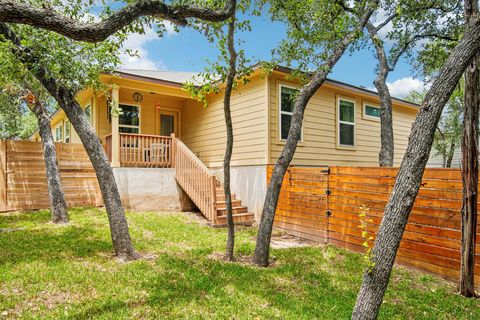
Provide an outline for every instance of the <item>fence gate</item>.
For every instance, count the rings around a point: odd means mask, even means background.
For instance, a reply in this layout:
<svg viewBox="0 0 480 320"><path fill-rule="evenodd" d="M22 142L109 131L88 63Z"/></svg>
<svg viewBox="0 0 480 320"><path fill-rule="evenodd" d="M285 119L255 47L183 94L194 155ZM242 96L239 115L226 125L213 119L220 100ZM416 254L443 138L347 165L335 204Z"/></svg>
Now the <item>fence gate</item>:
<svg viewBox="0 0 480 320"><path fill-rule="evenodd" d="M328 195L329 191L328 172L328 167L323 168L315 167L302 167L290 166L284 178L275 217L274 227L282 229L293 235L319 242L327 243L329 238L329 226ZM273 170L273 166L269 166L267 173L269 181Z"/></svg>

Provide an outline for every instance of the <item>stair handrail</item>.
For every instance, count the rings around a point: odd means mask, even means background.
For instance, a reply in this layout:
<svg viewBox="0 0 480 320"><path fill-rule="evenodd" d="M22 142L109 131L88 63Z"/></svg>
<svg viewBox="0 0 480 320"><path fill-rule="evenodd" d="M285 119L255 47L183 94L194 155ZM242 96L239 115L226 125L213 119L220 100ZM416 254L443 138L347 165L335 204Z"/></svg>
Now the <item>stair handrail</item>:
<svg viewBox="0 0 480 320"><path fill-rule="evenodd" d="M220 184L218 179L214 173L179 139L172 135L172 140L174 164L176 171L176 179L179 184L192 200L195 204L211 223L215 224L217 217L217 212L216 208L217 204L216 193L216 189Z"/></svg>

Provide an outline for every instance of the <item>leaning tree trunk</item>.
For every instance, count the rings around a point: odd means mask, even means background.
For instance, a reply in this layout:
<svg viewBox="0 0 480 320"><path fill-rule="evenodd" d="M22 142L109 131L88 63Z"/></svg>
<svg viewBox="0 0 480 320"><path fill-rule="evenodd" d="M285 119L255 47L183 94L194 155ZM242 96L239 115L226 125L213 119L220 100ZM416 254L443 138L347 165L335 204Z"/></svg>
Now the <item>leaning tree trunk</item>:
<svg viewBox="0 0 480 320"><path fill-rule="evenodd" d="M480 56L478 53L465 72L464 105L464 117L462 137L462 164L461 168L463 187L463 194L461 216L461 262L459 288L460 294L466 297L475 297L475 287L474 283L475 271L475 249L476 239L478 184L478 134L480 99L480 75L479 68ZM465 13L467 24L471 25L472 15L478 14L478 0L465 0Z"/></svg>
<svg viewBox="0 0 480 320"><path fill-rule="evenodd" d="M384 215L375 241L375 245L372 251L374 266L372 270L368 270L364 273L363 280L352 315L352 319L376 319L386 290L398 248L414 202L418 193L425 166L428 160L436 128L444 107L467 66L480 48L480 20L476 20L472 28L466 31L463 38L452 52L436 78L423 103L419 113L413 125L406 151L389 200L385 208Z"/></svg>
<svg viewBox="0 0 480 320"><path fill-rule="evenodd" d="M35 116L36 116L40 135L43 147L49 196L51 212L51 219L53 223L68 223L69 219L68 218L67 205L65 199L64 192L61 184L60 175L57 158L56 148L51 130L50 121L49 117L42 103L37 98L31 109Z"/></svg>
<svg viewBox="0 0 480 320"><path fill-rule="evenodd" d="M378 61L378 70L374 85L378 92L380 99L380 112L381 134L381 145L379 155L379 165L382 167L389 167L393 166L394 156L394 135L393 128L392 105L392 101L389 89L386 83L387 78L390 72L390 68L387 56L383 47L383 43L378 34L375 28L371 23L367 23L367 29L375 48Z"/></svg>
<svg viewBox="0 0 480 320"><path fill-rule="evenodd" d="M455 152L456 144L453 140L450 145L450 150L449 148L448 154L444 162L444 167L447 168L451 168L453 160L453 159Z"/></svg>
<svg viewBox="0 0 480 320"><path fill-rule="evenodd" d="M233 144L234 140L233 129L231 114L231 96L236 73L236 62L237 56L234 45L235 20L235 16L233 16L228 27L228 49L230 57L229 62L229 67L224 98L224 113L227 137L224 161L224 189L227 217L227 226L228 232L227 236L226 253L225 258L230 261L234 261L234 252L235 232L233 216L232 201L230 181L230 165L233 149Z"/></svg>
<svg viewBox="0 0 480 320"><path fill-rule="evenodd" d="M324 82L327 76L346 50L349 45L357 38L357 31L362 30L375 9L376 1L371 2L372 7L368 7L359 19L356 29L343 38L337 45L335 49L326 62L318 68L308 83L302 87L296 100L293 110L293 114L287 140L283 149L273 169L266 195L261 218L253 260L256 265L261 266L268 266L269 254L271 237L276 208L284 176L294 154L301 135L301 131L304 114L307 104L311 98Z"/></svg>
<svg viewBox="0 0 480 320"><path fill-rule="evenodd" d="M94 168L103 198L109 221L112 241L114 250L117 256L123 260L132 260L140 257L133 247L130 236L127 222L112 169L107 159L102 146L99 140L81 108L75 98L75 94L49 74L48 70L44 67L38 65L39 59L34 55L30 49L22 46L20 38L4 23L0 23L0 33L8 40L13 43L12 52L40 82L56 100L67 116L81 140Z"/></svg>

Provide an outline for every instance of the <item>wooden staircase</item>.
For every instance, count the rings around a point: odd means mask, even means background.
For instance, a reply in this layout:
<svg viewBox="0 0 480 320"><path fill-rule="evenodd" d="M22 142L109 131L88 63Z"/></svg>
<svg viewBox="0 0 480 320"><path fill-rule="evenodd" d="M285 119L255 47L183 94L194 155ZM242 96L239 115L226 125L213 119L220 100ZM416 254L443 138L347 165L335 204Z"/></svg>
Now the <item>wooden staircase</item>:
<svg viewBox="0 0 480 320"><path fill-rule="evenodd" d="M218 179L213 172L206 167L185 145L178 138L172 137L172 165L176 170L176 180L178 183L213 226L218 227L226 226L227 222L226 217L226 206L223 186L220 183ZM247 207L243 206L240 200L236 199L236 195L232 193L232 204L234 223L237 225L252 225L254 221L254 214L249 212Z"/></svg>
<svg viewBox="0 0 480 320"><path fill-rule="evenodd" d="M235 194L232 193L232 207L233 217L235 225L252 225L254 222L254 213L248 212L248 208L245 206L243 206L241 200L237 199ZM226 205L223 185L222 187L221 185L216 187L216 194L217 204L216 208L217 218L215 226L227 226Z"/></svg>

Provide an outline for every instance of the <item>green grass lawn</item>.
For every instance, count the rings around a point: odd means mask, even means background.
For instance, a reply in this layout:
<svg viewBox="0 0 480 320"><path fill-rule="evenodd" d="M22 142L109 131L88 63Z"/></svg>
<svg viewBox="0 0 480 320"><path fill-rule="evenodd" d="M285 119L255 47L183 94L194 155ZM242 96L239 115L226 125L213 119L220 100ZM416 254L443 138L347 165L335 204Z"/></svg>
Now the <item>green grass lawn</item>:
<svg viewBox="0 0 480 320"><path fill-rule="evenodd" d="M149 258L128 263L122 263L113 258L106 213L99 209L74 209L70 211L71 222L67 227L50 224L48 211L0 215L0 288L0 318L101 319L349 319L361 278L362 268L361 256L328 246L320 246L273 250L272 254L278 259L274 267L266 269L235 263L227 263L211 257L222 251L227 232L223 229L213 229L203 225L187 214L139 213L127 213L135 247ZM380 315L380 319L480 319L480 300L464 299L457 295L453 285L435 277L397 267L394 272ZM256 229L242 229L237 234L237 254L252 255Z"/></svg>

